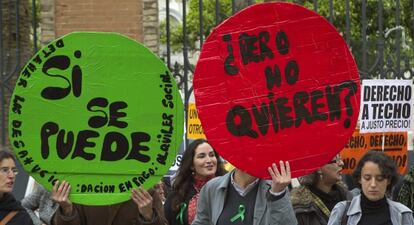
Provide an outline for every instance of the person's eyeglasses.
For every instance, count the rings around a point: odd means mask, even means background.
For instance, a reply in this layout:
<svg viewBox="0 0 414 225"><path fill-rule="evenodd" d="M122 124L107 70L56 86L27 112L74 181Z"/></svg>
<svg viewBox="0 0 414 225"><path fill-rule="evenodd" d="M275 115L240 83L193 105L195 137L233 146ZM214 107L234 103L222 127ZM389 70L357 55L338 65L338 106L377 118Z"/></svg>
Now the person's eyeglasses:
<svg viewBox="0 0 414 225"><path fill-rule="evenodd" d="M328 164L339 164L341 161L342 160L340 156L336 156L333 160L329 161Z"/></svg>
<svg viewBox="0 0 414 225"><path fill-rule="evenodd" d="M11 172L15 175L17 175L19 171L18 170L17 168L11 168L5 167L1 167L0 170L1 173L5 175L7 175Z"/></svg>

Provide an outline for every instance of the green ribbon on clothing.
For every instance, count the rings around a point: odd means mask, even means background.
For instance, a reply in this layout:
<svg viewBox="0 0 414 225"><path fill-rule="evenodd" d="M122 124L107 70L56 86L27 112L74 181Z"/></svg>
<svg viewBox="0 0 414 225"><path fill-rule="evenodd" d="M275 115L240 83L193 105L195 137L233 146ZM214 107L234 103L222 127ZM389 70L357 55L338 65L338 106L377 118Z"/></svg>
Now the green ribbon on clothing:
<svg viewBox="0 0 414 225"><path fill-rule="evenodd" d="M237 214L232 217L230 221L233 222L240 218L241 221L244 221L245 215L244 216L245 212L245 206L242 204L240 205L239 206Z"/></svg>
<svg viewBox="0 0 414 225"><path fill-rule="evenodd" d="M181 203L180 207L180 211L176 218L176 220L180 220L178 221L183 225L184 225L184 221L183 220L184 216L184 212L187 207L187 204L185 203Z"/></svg>

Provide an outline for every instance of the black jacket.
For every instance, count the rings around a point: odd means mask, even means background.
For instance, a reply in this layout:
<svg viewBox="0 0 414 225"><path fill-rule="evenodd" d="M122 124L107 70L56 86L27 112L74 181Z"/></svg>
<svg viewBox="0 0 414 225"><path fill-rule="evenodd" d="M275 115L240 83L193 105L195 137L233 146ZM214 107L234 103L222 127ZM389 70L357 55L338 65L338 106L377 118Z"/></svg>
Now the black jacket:
<svg viewBox="0 0 414 225"><path fill-rule="evenodd" d="M3 197L3 198L0 199L0 222L9 212L14 211L18 211L18 213L6 224L9 225L33 225L33 223L29 215L21 205L11 194L5 193Z"/></svg>
<svg viewBox="0 0 414 225"><path fill-rule="evenodd" d="M196 193L196 189L192 188L191 189L187 194L185 197L185 202L187 206L184 211L183 214L183 223L185 224L181 224L180 221L176 219L179 212L174 212L172 208L172 201L176 194L174 191L170 192L166 199L166 201L164 205L165 216L169 224L170 225L189 225L188 222L188 206L189 202Z"/></svg>

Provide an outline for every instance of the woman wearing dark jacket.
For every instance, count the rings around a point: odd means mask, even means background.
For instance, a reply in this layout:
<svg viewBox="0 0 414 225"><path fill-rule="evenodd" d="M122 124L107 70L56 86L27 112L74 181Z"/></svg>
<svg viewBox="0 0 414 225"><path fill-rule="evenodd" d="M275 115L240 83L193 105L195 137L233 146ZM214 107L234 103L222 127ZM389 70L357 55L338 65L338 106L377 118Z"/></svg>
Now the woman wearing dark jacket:
<svg viewBox="0 0 414 225"><path fill-rule="evenodd" d="M341 173L343 163L338 154L332 161L322 167L318 170L311 174L300 178L300 182L302 186L293 189L291 193L292 203L296 216L299 225L327 225L331 210L337 203L344 200L348 200L352 199L352 195L340 182L342 178Z"/></svg>
<svg viewBox="0 0 414 225"><path fill-rule="evenodd" d="M8 220L7 225L33 225L33 222L28 214L18 201L11 194L17 173L18 173L16 166L16 160L13 154L9 151L0 149L0 223Z"/></svg>
<svg viewBox="0 0 414 225"><path fill-rule="evenodd" d="M164 206L166 218L170 225L187 225L191 224L195 217L196 213L198 197L201 189L207 181L214 177L223 175L225 172L223 165L218 155L205 139L197 139L190 144L183 155L180 168L178 170L172 186L172 190L167 198Z"/></svg>

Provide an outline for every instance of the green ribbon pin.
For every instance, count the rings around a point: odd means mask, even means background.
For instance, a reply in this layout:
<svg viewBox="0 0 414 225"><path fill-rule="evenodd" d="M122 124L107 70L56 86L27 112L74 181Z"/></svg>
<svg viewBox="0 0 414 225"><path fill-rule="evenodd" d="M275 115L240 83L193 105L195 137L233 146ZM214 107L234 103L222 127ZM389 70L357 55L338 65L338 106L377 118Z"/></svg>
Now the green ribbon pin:
<svg viewBox="0 0 414 225"><path fill-rule="evenodd" d="M183 217L184 219L184 212L187 207L187 204L185 203L181 203L180 207L180 211L176 218L176 220L179 220L180 224L184 225L182 224L184 224Z"/></svg>
<svg viewBox="0 0 414 225"><path fill-rule="evenodd" d="M231 218L231 222L233 222L240 218L241 221L244 221L245 215L244 216L245 211L245 207L242 203L241 205L239 205L238 211L236 215L235 215Z"/></svg>

